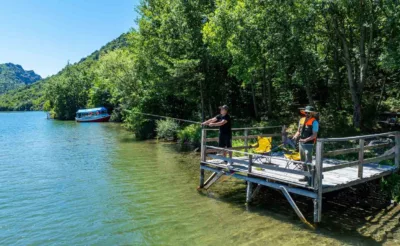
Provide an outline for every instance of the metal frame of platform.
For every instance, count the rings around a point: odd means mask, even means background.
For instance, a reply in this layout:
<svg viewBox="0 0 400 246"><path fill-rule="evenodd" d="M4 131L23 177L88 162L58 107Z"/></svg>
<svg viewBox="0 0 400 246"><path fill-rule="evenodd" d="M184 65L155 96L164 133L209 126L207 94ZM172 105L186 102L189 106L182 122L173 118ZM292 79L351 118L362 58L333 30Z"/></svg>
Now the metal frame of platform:
<svg viewBox="0 0 400 246"><path fill-rule="evenodd" d="M321 222L322 202L322 194L353 186L386 176L398 171L400 159L400 132L396 132L341 138L325 138L317 140L315 154L315 159L313 163L309 164L299 161L288 160L279 156L256 154L249 151L252 147L249 143L249 139L255 139L259 136L264 137L277 137L282 136L282 142L287 137L286 128L279 126L260 128L237 128L231 129L236 133L232 138L244 140L245 145L227 149L207 145L208 142L216 142L218 138L207 138L207 133L216 129L202 129L202 135L199 189L208 189L222 177L227 176L247 181L246 202L250 203L262 186L280 190L293 208L301 220L306 221L290 194L295 194L313 199L314 207L314 223ZM338 142L356 142L359 146L352 148L324 151L324 145ZM358 152L358 160L352 161L341 161L331 157ZM364 159L366 151L378 149L389 148L384 154ZM378 138L385 138L391 141L372 145L366 145L366 141ZM248 134L254 131L262 131L267 129L274 130L272 134ZM379 165L383 160L394 160L394 165ZM309 172L295 168L307 164ZM205 181L205 170L211 171L211 176ZM298 181L302 177L308 177L309 181ZM226 156L214 154L219 152L226 153ZM275 130L283 128L279 133ZM246 151L238 151L243 149Z"/></svg>

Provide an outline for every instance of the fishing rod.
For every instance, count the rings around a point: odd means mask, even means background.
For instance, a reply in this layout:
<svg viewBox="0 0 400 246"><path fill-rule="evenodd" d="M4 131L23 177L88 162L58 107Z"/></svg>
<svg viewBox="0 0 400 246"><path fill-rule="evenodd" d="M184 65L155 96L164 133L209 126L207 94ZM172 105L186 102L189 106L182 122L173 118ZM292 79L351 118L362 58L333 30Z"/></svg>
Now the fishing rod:
<svg viewBox="0 0 400 246"><path fill-rule="evenodd" d="M202 124L202 122L198 122L189 120L182 119L170 117L157 115L153 114L143 113L135 112L138 114L150 116L155 117L169 119L171 119L179 121L186 122L194 124Z"/></svg>

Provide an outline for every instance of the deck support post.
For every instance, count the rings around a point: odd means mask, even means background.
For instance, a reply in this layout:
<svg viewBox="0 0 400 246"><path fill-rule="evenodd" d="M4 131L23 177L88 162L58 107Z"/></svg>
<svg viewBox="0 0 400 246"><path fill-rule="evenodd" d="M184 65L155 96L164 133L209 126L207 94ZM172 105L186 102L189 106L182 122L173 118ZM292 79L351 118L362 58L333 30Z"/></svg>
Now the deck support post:
<svg viewBox="0 0 400 246"><path fill-rule="evenodd" d="M253 187L253 183L248 181L247 184L246 199L246 203L250 203L252 199L252 193ZM252 167L253 161L252 162L253 156L251 155L249 155L248 173L248 175L250 175L252 171Z"/></svg>
<svg viewBox="0 0 400 246"><path fill-rule="evenodd" d="M251 203L251 202L259 190L260 190L261 187L262 186L258 184L255 190L253 192L253 183L249 181L247 181L246 199L246 203L248 204ZM251 172L253 167L253 155L249 155L249 165L247 168L248 175L251 176Z"/></svg>
<svg viewBox="0 0 400 246"><path fill-rule="evenodd" d="M314 219L314 223L317 223L321 221L317 221L318 219L319 201L318 199L311 199L313 200L314 214L313 212Z"/></svg>
<svg viewBox="0 0 400 246"><path fill-rule="evenodd" d="M323 163L323 147L324 143L321 141L317 141L316 148L316 159L315 168L314 187L315 191L317 194L316 199L314 199L314 222L317 223L321 221L322 203L322 181L323 175L322 177Z"/></svg>
<svg viewBox="0 0 400 246"><path fill-rule="evenodd" d="M358 173L358 178L362 179L363 177L363 170L364 154L364 149L365 141L364 139L360 139L359 142L359 155L358 160L359 158Z"/></svg>
<svg viewBox="0 0 400 246"><path fill-rule="evenodd" d="M252 199L252 195L253 183L249 181L247 181L247 186L246 199L246 203L250 203Z"/></svg>
<svg viewBox="0 0 400 246"><path fill-rule="evenodd" d="M248 172L249 175L252 171L253 159L253 155L250 154L249 157Z"/></svg>
<svg viewBox="0 0 400 246"><path fill-rule="evenodd" d="M209 188L221 178L221 177L226 173L222 171L217 173L215 172L209 177L211 178L208 178L204 185L204 189L208 190L207 189Z"/></svg>
<svg viewBox="0 0 400 246"><path fill-rule="evenodd" d="M400 164L400 132L396 132L395 137L395 168L398 169Z"/></svg>
<svg viewBox="0 0 400 246"><path fill-rule="evenodd" d="M204 169L201 168L202 166L202 164L200 164L200 173L199 187L201 190L204 186L204 179L205 173Z"/></svg>
<svg viewBox="0 0 400 246"><path fill-rule="evenodd" d="M301 221L310 226L311 226L306 219L300 210L297 205L292 198L287 190L284 186L280 186L280 189L288 201L290 205L291 205L295 212L297 214Z"/></svg>
<svg viewBox="0 0 400 246"><path fill-rule="evenodd" d="M207 177L207 179L204 183L204 185L207 185L217 174L217 172L213 172L210 176L208 179Z"/></svg>

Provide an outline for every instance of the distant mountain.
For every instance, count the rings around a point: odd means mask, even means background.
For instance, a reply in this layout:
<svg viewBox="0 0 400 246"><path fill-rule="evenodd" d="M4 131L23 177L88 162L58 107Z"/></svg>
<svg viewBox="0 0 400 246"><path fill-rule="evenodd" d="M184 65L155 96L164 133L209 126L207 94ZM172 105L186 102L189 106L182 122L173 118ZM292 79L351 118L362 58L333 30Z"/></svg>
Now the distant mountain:
<svg viewBox="0 0 400 246"><path fill-rule="evenodd" d="M8 90L3 90L3 82L0 70L0 111L18 111L41 110L43 109L43 105L45 100L44 96L44 92L46 84L50 81L52 77L56 77L62 75L65 69L63 69L54 75L41 80L36 83L29 83L27 84L21 83L20 86L16 86L12 91L10 86ZM85 64L89 67L94 64L99 60L100 56L114 50L120 49L127 47L128 43L127 38L130 33L124 33L117 38L111 41L102 47L86 57L81 59L80 61L74 64L71 64L71 66L80 66ZM5 65L8 65L3 63L0 67ZM22 67L18 65L13 66L19 66L22 70ZM5 94L2 90L7 92Z"/></svg>
<svg viewBox="0 0 400 246"><path fill-rule="evenodd" d="M41 76L37 74L31 70L28 71L23 69L22 66L16 64L10 63L6 63L4 64L0 64L0 95L8 91L12 90L29 85L41 79Z"/></svg>

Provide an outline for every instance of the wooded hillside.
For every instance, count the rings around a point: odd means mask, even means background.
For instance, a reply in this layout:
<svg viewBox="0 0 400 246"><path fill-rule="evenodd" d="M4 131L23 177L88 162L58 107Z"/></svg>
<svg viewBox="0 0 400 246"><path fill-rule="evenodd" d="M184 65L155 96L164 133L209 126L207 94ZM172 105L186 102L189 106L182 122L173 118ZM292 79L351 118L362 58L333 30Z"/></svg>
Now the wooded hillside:
<svg viewBox="0 0 400 246"><path fill-rule="evenodd" d="M0 95L0 111L19 111L42 110L44 109L44 104L47 99L45 97L45 93L47 85L51 81L56 81L63 76L67 71L65 68L51 77L40 80L33 84L32 83L22 84L16 89L10 90L6 93ZM67 66L69 69L82 71L85 70L89 72L89 68L98 61L100 56L116 49L118 49L127 45L126 34L122 34L122 35L92 53L75 64L68 64ZM75 106L70 105L71 110L75 110Z"/></svg>
<svg viewBox="0 0 400 246"><path fill-rule="evenodd" d="M41 76L37 74L33 71L27 71L22 68L22 66L16 64L10 63L6 63L4 64L0 64L0 94L2 94L8 91L19 88L23 87L23 86L31 84L41 79Z"/></svg>

